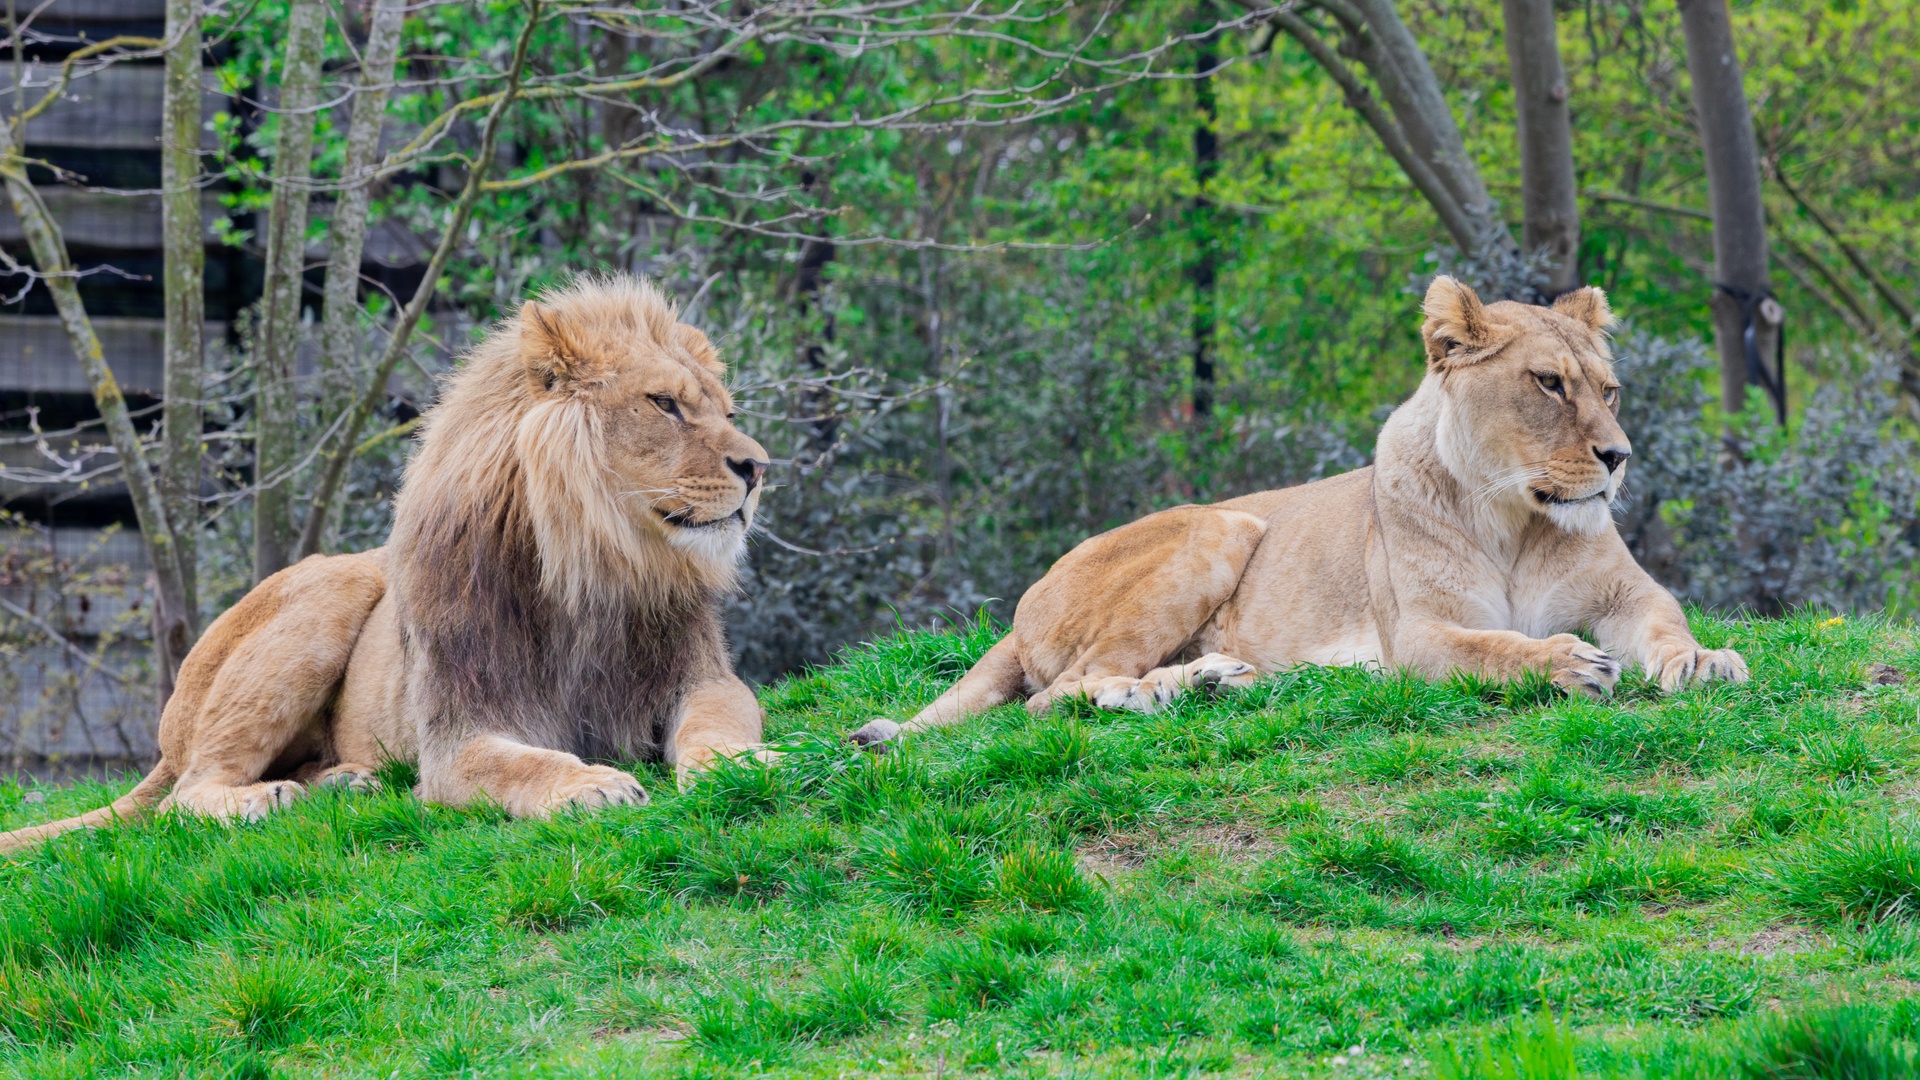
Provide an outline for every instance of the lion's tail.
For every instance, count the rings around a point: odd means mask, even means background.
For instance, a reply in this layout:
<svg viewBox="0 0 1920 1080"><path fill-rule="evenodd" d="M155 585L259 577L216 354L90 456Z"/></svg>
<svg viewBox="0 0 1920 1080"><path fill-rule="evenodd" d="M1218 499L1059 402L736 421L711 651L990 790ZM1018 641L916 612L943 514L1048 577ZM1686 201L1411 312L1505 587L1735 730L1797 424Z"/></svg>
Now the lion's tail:
<svg viewBox="0 0 1920 1080"><path fill-rule="evenodd" d="M118 822L130 822L142 819L166 794L178 777L177 769L164 758L130 792L105 807L70 818L0 833L0 854L28 849L56 836L76 829L97 827Z"/></svg>

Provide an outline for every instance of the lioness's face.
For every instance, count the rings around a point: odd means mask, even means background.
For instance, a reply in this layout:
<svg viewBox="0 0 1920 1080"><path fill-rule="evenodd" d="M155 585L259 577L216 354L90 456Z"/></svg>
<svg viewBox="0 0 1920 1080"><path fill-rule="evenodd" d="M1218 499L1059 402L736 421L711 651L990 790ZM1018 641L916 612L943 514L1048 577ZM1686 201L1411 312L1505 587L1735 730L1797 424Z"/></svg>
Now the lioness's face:
<svg viewBox="0 0 1920 1080"><path fill-rule="evenodd" d="M1610 508L1619 493L1632 447L1617 420L1620 392L1603 331L1612 320L1599 289L1576 290L1548 308L1505 302L1482 306L1467 286L1442 278L1429 293L1426 331L1430 368L1441 383L1443 403L1437 435L1441 457L1481 509L1543 515L1567 531L1591 534L1611 524Z"/></svg>

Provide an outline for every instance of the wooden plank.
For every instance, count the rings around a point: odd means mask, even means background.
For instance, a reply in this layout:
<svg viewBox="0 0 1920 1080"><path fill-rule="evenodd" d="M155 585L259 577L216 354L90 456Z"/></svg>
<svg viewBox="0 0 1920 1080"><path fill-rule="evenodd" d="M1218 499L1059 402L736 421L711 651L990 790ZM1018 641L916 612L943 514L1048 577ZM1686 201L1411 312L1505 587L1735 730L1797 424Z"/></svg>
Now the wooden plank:
<svg viewBox="0 0 1920 1080"><path fill-rule="evenodd" d="M54 0L42 12L36 21L123 22L165 20L165 0ZM23 16L32 7L20 3L19 10Z"/></svg>
<svg viewBox="0 0 1920 1080"><path fill-rule="evenodd" d="M156 65L121 63L72 79L63 98L26 125L26 146L62 146L157 151L164 70ZM27 102L37 101L58 79L58 65L42 62L27 64ZM203 95L203 115L208 120L225 109L225 100L211 94ZM213 133L203 131L203 146L213 146Z"/></svg>
<svg viewBox="0 0 1920 1080"><path fill-rule="evenodd" d="M57 317L0 315L0 388L37 393L91 393ZM109 364L125 392L157 397L163 386L163 325L162 320L103 316L92 319ZM205 331L210 351L224 346L225 323L209 322Z"/></svg>
<svg viewBox="0 0 1920 1080"><path fill-rule="evenodd" d="M59 186L43 186L38 189L70 246L126 250L153 250L162 247L159 199L157 195L117 195ZM24 243L23 231L8 202L0 201L0 244ZM226 213L217 196L210 193L202 197L207 243L212 244L219 240L213 224Z"/></svg>

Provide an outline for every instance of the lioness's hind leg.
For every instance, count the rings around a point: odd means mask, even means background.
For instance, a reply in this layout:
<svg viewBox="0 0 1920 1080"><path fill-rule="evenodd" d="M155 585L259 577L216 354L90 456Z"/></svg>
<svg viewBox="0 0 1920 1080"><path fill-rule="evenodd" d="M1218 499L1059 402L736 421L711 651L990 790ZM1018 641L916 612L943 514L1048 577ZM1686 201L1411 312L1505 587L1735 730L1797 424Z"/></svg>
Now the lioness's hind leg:
<svg viewBox="0 0 1920 1080"><path fill-rule="evenodd" d="M1189 688L1208 690L1222 687L1237 688L1251 685L1259 675L1254 665L1223 654L1213 653L1183 665L1172 665L1153 669L1140 678L1121 676L1085 678L1070 682L1064 679L1030 701L1029 708L1039 713L1061 697L1084 696L1099 707L1151 713Z"/></svg>
<svg viewBox="0 0 1920 1080"><path fill-rule="evenodd" d="M1186 665L1182 669L1186 685L1209 690L1219 688L1242 688L1252 685L1259 677L1259 673L1254 665L1225 654L1210 653Z"/></svg>
<svg viewBox="0 0 1920 1080"><path fill-rule="evenodd" d="M1026 685L1027 676L1020 659L1017 630L1002 637L962 678L909 721L902 723L886 718L875 718L850 735L855 745L878 749L902 734L928 730L952 724L1014 699Z"/></svg>

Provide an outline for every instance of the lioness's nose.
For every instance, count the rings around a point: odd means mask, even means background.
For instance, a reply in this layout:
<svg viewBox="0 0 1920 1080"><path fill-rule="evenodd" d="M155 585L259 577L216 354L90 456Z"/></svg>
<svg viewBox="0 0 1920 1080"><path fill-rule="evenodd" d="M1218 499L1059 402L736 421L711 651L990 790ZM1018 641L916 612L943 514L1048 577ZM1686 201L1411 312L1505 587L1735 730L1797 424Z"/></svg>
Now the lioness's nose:
<svg viewBox="0 0 1920 1080"><path fill-rule="evenodd" d="M729 468L746 482L749 493L760 485L768 465L767 461L749 458L728 458L727 463Z"/></svg>
<svg viewBox="0 0 1920 1080"><path fill-rule="evenodd" d="M1609 473L1615 472L1632 454L1631 450L1624 446L1615 446L1611 447L1593 447L1594 455L1605 465Z"/></svg>

